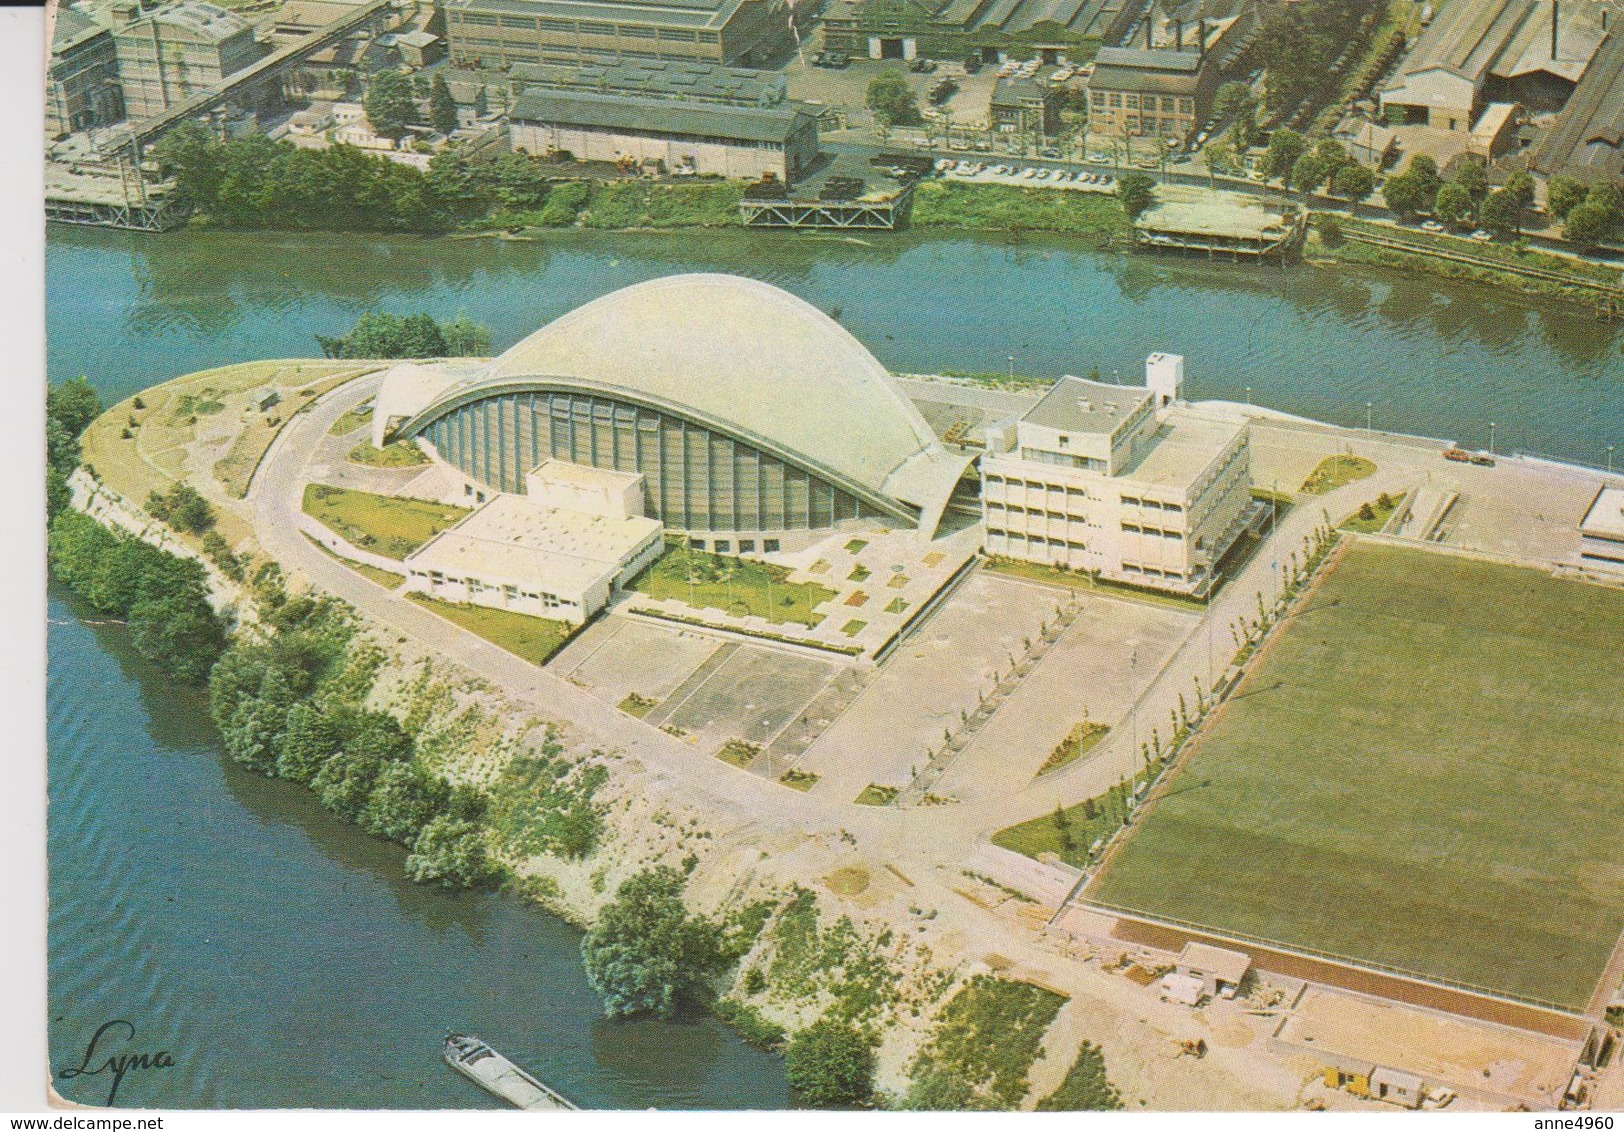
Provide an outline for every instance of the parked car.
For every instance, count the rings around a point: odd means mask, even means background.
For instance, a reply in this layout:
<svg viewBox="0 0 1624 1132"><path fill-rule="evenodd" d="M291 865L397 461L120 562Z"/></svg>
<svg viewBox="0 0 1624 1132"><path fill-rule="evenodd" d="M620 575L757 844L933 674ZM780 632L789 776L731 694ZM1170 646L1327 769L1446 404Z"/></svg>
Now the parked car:
<svg viewBox="0 0 1624 1132"><path fill-rule="evenodd" d="M922 57L914 59L909 66L910 71L915 73L926 74L932 73L937 69L938 65L935 61Z"/></svg>
<svg viewBox="0 0 1624 1132"><path fill-rule="evenodd" d="M1444 225L1434 220L1428 220L1423 222L1420 226L1423 230L1430 232L1441 233L1447 231Z"/></svg>
<svg viewBox="0 0 1624 1132"><path fill-rule="evenodd" d="M1037 173L1036 169L1032 167L1026 167L1021 170L1020 176L1026 179L1030 179L1035 177Z"/></svg>
<svg viewBox="0 0 1624 1132"><path fill-rule="evenodd" d="M1061 158L1060 151L1054 147L1045 147L1040 150L1040 155L1044 158L1053 160Z"/></svg>
<svg viewBox="0 0 1624 1132"><path fill-rule="evenodd" d="M823 53L818 65L834 69L842 69L848 66L850 62L849 56L843 52L833 51Z"/></svg>
<svg viewBox="0 0 1624 1132"><path fill-rule="evenodd" d="M1068 67L1062 67L1051 75L1049 80L1051 84L1058 85L1062 84L1068 81L1072 78L1074 73L1072 69Z"/></svg>
<svg viewBox="0 0 1624 1132"><path fill-rule="evenodd" d="M1485 242L1492 239L1492 234L1486 230L1482 229L1477 229L1471 233L1470 238L1476 241Z"/></svg>

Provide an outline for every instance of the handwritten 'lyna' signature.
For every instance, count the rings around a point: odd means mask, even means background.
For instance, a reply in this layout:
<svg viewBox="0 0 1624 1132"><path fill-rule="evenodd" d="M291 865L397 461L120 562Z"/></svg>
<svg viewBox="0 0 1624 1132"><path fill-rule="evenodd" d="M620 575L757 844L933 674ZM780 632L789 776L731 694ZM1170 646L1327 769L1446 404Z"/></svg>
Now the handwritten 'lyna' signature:
<svg viewBox="0 0 1624 1132"><path fill-rule="evenodd" d="M106 1073L111 1075L111 1087L105 1103L110 1106L114 1103L120 1085L126 1073L132 1070L165 1069L174 1067L176 1063L167 1051L129 1053L114 1055L106 1053L106 1048L119 1040L120 1031L124 1043L133 1042L136 1034L135 1026L125 1019L115 1019L101 1025L96 1031L86 1049L80 1065L58 1070L58 1077L65 1080L83 1076L96 1076ZM93 1062L100 1057L106 1058L93 1067Z"/></svg>

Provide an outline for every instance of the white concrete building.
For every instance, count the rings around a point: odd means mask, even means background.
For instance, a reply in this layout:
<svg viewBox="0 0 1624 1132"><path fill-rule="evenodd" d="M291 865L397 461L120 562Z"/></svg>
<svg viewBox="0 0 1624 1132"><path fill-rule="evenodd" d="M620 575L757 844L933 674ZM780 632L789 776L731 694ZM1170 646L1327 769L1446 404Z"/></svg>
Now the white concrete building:
<svg viewBox="0 0 1624 1132"><path fill-rule="evenodd" d="M1070 377L1062 378L1040 402L1009 427L989 430L988 450L981 462L985 549L990 554L1094 573L1111 580L1203 597L1213 587L1213 568L1239 537L1251 515L1248 419L1241 415L1193 408L1182 403L1183 358L1159 353L1147 359L1147 385L1128 387Z"/></svg>
<svg viewBox="0 0 1624 1132"><path fill-rule="evenodd" d="M568 479L538 470L531 478L543 489L540 496L499 493L454 526L436 536L405 560L408 574L404 589L448 601L491 607L580 625L604 607L622 584L654 562L663 550L663 527L657 520L634 513L599 513L546 505L549 492L569 493L571 488L548 486ZM624 477L638 482L623 490L642 495L641 475ZM614 494L615 485L605 483L595 492L604 497ZM591 489L576 489L573 498L580 501L595 493ZM581 473L619 477L617 473L578 468Z"/></svg>

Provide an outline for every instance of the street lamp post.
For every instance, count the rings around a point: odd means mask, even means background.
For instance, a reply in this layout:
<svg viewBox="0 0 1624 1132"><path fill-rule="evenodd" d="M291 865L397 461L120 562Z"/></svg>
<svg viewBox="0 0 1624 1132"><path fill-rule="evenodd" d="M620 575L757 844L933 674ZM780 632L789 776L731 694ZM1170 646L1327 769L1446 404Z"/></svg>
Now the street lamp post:
<svg viewBox="0 0 1624 1132"><path fill-rule="evenodd" d="M1013 355L1008 355L1008 376L1010 384L1013 384L1014 378L1014 361L1015 359Z"/></svg>
<svg viewBox="0 0 1624 1132"><path fill-rule="evenodd" d="M1489 421L1489 453L1491 457L1495 454L1495 438L1496 422Z"/></svg>
<svg viewBox="0 0 1624 1132"><path fill-rule="evenodd" d="M1606 450L1607 456L1606 463L1607 473L1611 476L1613 469L1613 457L1615 445L1608 445Z"/></svg>
<svg viewBox="0 0 1624 1132"><path fill-rule="evenodd" d="M1373 432L1372 424L1373 402L1367 401L1365 406L1366 410L1366 427L1367 435Z"/></svg>
<svg viewBox="0 0 1624 1132"><path fill-rule="evenodd" d="M1245 388L1245 393L1246 403L1249 407L1252 403L1252 387L1248 384Z"/></svg>

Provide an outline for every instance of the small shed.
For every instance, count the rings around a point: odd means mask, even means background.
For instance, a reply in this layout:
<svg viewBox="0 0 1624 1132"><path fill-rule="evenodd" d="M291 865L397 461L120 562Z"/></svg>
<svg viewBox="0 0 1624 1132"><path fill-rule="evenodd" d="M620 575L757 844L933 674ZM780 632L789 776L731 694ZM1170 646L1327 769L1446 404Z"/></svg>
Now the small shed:
<svg viewBox="0 0 1624 1132"><path fill-rule="evenodd" d="M1418 1075L1384 1067L1378 1067L1369 1076L1370 1095L1375 1098L1410 1109L1418 1108L1425 1096L1425 1084Z"/></svg>
<svg viewBox="0 0 1624 1132"><path fill-rule="evenodd" d="M1161 998L1165 1001L1188 1006L1196 1006L1209 996L1201 979L1189 974L1172 973L1166 976L1160 981L1159 990Z"/></svg>
<svg viewBox="0 0 1624 1132"><path fill-rule="evenodd" d="M267 412L280 402L280 394L275 390L261 390L253 396L253 404L257 412Z"/></svg>
<svg viewBox="0 0 1624 1132"><path fill-rule="evenodd" d="M1250 969L1251 959L1246 953L1197 942L1191 942L1186 944L1178 959L1175 970L1178 974L1200 980L1204 994L1211 997L1233 998L1242 981Z"/></svg>

